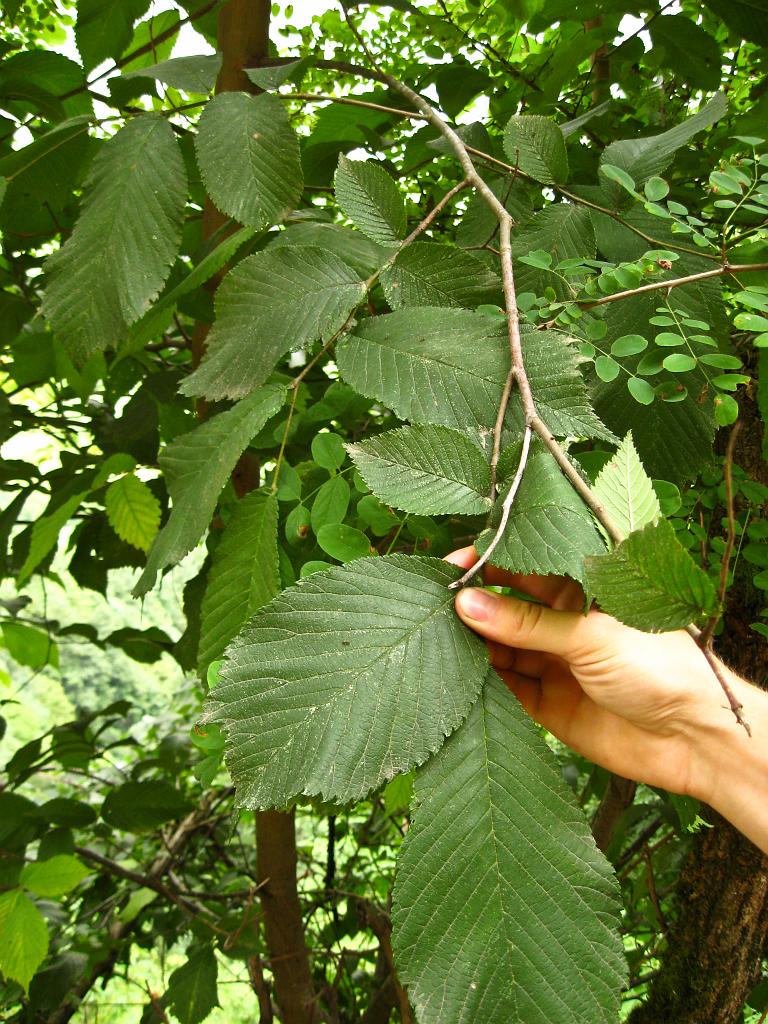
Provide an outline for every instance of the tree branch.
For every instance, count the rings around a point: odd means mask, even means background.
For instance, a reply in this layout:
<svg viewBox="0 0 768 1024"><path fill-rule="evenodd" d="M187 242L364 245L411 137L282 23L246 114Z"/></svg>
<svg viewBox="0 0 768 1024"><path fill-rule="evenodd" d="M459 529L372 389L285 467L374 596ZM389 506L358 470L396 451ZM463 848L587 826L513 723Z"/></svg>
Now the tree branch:
<svg viewBox="0 0 768 1024"><path fill-rule="evenodd" d="M768 270L768 263L734 264L725 263L717 268L665 281L655 282L632 289L627 289L595 300L583 301L577 301L577 305L584 311L589 309L626 298L658 290L670 290L683 285L728 274L744 273Z"/></svg>

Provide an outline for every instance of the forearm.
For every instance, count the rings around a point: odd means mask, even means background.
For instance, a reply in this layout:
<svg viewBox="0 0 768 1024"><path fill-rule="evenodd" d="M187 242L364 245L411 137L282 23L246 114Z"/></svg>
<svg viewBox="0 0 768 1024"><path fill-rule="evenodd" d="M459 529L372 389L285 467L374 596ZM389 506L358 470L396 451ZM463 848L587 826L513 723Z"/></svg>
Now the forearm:
<svg viewBox="0 0 768 1024"><path fill-rule="evenodd" d="M734 677L733 685L744 706L744 716L751 729L751 738L723 709L702 722L694 741L699 768L696 774L700 781L692 795L704 800L768 854L768 693Z"/></svg>

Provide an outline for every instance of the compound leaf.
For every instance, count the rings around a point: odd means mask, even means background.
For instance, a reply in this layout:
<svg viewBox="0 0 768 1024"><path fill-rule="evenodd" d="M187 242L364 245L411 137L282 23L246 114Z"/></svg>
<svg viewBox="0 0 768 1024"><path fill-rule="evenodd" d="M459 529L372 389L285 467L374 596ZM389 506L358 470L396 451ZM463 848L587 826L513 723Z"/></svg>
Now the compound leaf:
<svg viewBox="0 0 768 1024"><path fill-rule="evenodd" d="M541 183L548 184L562 183L566 181L569 173L568 156L562 131L549 118L537 115L521 115L510 118L505 130L503 143L506 154L515 166L524 174Z"/></svg>
<svg viewBox="0 0 768 1024"><path fill-rule="evenodd" d="M279 100L267 93L256 96L241 92L223 92L207 104L200 119L196 147L199 166L208 194L221 211L240 223L258 228L281 222L298 203L303 187L298 138L289 123L287 113Z"/></svg>
<svg viewBox="0 0 768 1024"><path fill-rule="evenodd" d="M110 484L105 494L105 508L108 520L118 537L143 551L148 550L159 529L161 513L159 502L146 483L133 475L128 474Z"/></svg>
<svg viewBox="0 0 768 1024"><path fill-rule="evenodd" d="M513 572L566 575L578 580L584 579L584 556L604 553L605 549L595 524L587 508L563 475L549 453L539 452L529 458L521 483L513 504L505 532L492 557L493 564ZM478 538L477 547L481 554L490 542L501 515L501 504L508 490L504 488L492 515L491 528Z"/></svg>
<svg viewBox="0 0 768 1024"><path fill-rule="evenodd" d="M651 481L645 471L638 455L630 432L621 443L616 453L598 474L593 487L594 493L605 506L614 522L623 534L628 534L643 527L648 523L657 521L661 514L659 503Z"/></svg>
<svg viewBox="0 0 768 1024"><path fill-rule="evenodd" d="M410 513L423 515L444 514L481 514L489 510L490 471L488 463L481 450L465 435L444 426L410 426L380 434L358 444L348 444L347 450L370 489L386 504Z"/></svg>
<svg viewBox="0 0 768 1024"><path fill-rule="evenodd" d="M414 242L399 253L391 266L381 273L381 282L388 302L393 309L411 306L446 306L471 308L483 303L491 302L500 292L501 282L497 275L472 255L452 246L428 242Z"/></svg>
<svg viewBox="0 0 768 1024"><path fill-rule="evenodd" d="M184 381L180 389L186 395L204 395L210 399L243 397L266 380L278 359L290 349L306 347L319 338L326 341L342 328L350 313L365 298L365 287L358 274L333 253L313 246L286 246L253 254L245 259L228 274L218 291L216 302L217 319L208 339L206 354L199 368Z"/></svg>
<svg viewBox="0 0 768 1024"><path fill-rule="evenodd" d="M660 632L683 628L691 622L712 615L717 609L718 601L713 582L679 542L671 525L666 519L633 533L612 552L586 561L586 581L589 589L604 611L634 628L650 632Z"/></svg>
<svg viewBox="0 0 768 1024"><path fill-rule="evenodd" d="M277 541L278 505L276 497L258 489L239 501L214 553L202 607L198 667L203 678L209 664L222 655L226 646L255 611L274 597L280 590Z"/></svg>
<svg viewBox="0 0 768 1024"><path fill-rule="evenodd" d="M163 286L175 258L181 234L188 185L182 157L171 128L165 119L152 113L137 116L101 147L88 177L82 210L74 229L62 248L50 258L48 283L41 311L50 322L73 360L82 364L94 353L117 345L125 336L129 325L142 317Z"/></svg>
<svg viewBox="0 0 768 1024"><path fill-rule="evenodd" d="M334 181L337 201L343 212L363 233L380 244L387 245L395 243L406 235L406 214L404 204L395 182L384 169L377 164L369 161L352 161L341 154Z"/></svg>
<svg viewBox="0 0 768 1024"><path fill-rule="evenodd" d="M626 976L619 926L618 888L609 864L597 850L586 823L542 737L496 675L491 673L467 720L416 776L414 820L400 852L393 902L393 943L399 972L422 1024L547 1024L557 1020L574 1024L612 1024L617 1018L621 988Z"/></svg>
<svg viewBox="0 0 768 1024"><path fill-rule="evenodd" d="M235 466L239 457L250 441L266 422L282 406L285 390L280 386L268 384L247 398L169 444L159 459L172 502L171 516L156 538L150 550L146 566L134 590L134 596L142 596L153 586L158 572L179 560L193 548L207 528L221 491Z"/></svg>
<svg viewBox="0 0 768 1024"><path fill-rule="evenodd" d="M228 734L225 758L236 787L238 804L251 808L283 807L301 794L318 795L329 801L346 802L360 799L387 780L423 762L463 720L481 688L487 667L483 642L464 627L453 611L453 593L447 587L461 572L440 559L395 555L359 559L326 571L315 572L259 610L228 650L209 704L208 720L222 723Z"/></svg>
<svg viewBox="0 0 768 1024"><path fill-rule="evenodd" d="M16 981L28 992L30 982L46 955L49 942L47 925L41 913L27 895L17 888L0 895L0 971L6 979Z"/></svg>

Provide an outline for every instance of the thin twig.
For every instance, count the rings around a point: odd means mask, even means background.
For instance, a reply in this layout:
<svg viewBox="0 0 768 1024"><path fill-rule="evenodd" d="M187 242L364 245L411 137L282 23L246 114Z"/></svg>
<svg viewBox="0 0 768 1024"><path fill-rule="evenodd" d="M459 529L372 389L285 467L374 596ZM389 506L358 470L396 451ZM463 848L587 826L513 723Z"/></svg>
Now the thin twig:
<svg viewBox="0 0 768 1024"><path fill-rule="evenodd" d="M583 310L588 310L608 303L654 291L664 289L668 291L674 288L691 283L728 274L762 271L768 270L768 263L736 264L725 263L717 268L665 281L656 282L611 294L595 300L583 301L577 301L577 305Z"/></svg>
<svg viewBox="0 0 768 1024"><path fill-rule="evenodd" d="M732 470L735 446L736 441L741 428L741 421L737 420L731 431L726 450L723 467L726 496L727 535L721 563L720 572L718 600L718 609L710 618L705 625L698 640L699 646L711 646L714 631L721 616L728 584L731 557L735 544L736 530Z"/></svg>
<svg viewBox="0 0 768 1024"><path fill-rule="evenodd" d="M466 571L460 579L449 584L449 589L455 589L465 585L483 566L490 558L501 539L505 531L511 510L516 494L522 480L528 456L532 434L531 426L526 426L524 433L520 458L515 476L508 492L502 504L502 512L498 527L488 547L475 564Z"/></svg>
<svg viewBox="0 0 768 1024"><path fill-rule="evenodd" d="M700 640L702 633L694 625L688 625L685 630L698 646L721 687L728 701L729 708L734 715L737 721L745 730L748 736L752 736L751 728L743 715L743 706L736 697L723 671L720 663L710 646L701 646Z"/></svg>
<svg viewBox="0 0 768 1024"><path fill-rule="evenodd" d="M289 100L295 99L313 102L318 101L325 101L375 110L403 118L423 120L425 115L412 111L408 111L369 101L361 100L353 97L324 94L317 94L297 92L289 92L285 93L276 93L277 98Z"/></svg>

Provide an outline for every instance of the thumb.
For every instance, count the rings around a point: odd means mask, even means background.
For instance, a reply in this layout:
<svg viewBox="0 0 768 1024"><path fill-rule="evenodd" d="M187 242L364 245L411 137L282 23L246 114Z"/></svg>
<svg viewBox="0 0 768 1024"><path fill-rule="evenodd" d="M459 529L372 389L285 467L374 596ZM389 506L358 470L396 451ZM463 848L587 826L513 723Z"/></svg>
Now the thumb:
<svg viewBox="0 0 768 1024"><path fill-rule="evenodd" d="M589 620L579 613L553 610L545 606L477 588L466 588L459 592L455 604L457 613L468 626L489 640L510 646L549 653L568 659L580 648L584 647L590 627Z"/></svg>

